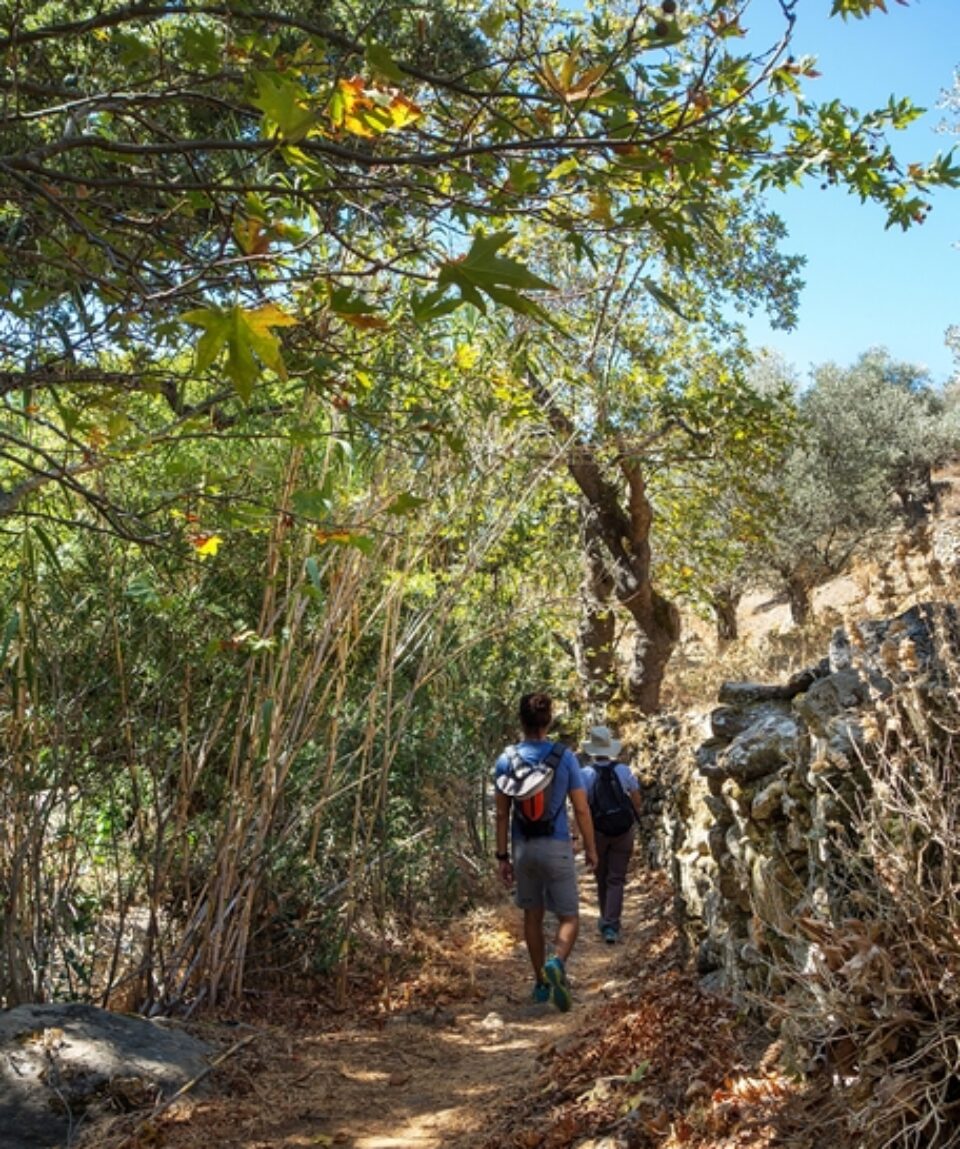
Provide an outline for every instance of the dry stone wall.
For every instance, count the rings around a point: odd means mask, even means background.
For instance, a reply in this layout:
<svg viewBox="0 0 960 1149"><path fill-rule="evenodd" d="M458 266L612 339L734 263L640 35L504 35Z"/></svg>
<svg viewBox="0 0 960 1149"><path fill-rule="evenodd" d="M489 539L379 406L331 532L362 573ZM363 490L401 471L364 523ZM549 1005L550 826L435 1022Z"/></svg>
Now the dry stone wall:
<svg viewBox="0 0 960 1149"><path fill-rule="evenodd" d="M691 761L668 774L659 771L659 807L654 814L652 858L672 868L680 923L701 974L717 987L739 994L770 990L772 972L786 956L794 968L803 967L805 954L785 951L804 945L791 925L800 917L830 917L843 899L844 877L836 844L849 831L851 809L870 782L864 749L864 716L874 701L904 686L934 698L932 686L944 678L944 651L960 649L960 625L953 605L924 603L893 619L860 623L850 635L838 629L824 661L784 684L730 683L724 685Z"/></svg>

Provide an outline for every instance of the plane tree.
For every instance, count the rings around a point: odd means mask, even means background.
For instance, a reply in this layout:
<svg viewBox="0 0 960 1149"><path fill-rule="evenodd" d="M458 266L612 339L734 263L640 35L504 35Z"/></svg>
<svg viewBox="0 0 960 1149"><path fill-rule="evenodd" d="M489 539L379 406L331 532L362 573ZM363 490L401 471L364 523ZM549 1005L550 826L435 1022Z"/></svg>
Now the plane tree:
<svg viewBox="0 0 960 1149"><path fill-rule="evenodd" d="M778 322L788 322L799 291L799 260L776 251L781 224L750 197L730 198L724 207L723 228L708 229L680 272L668 272L666 252L652 242L639 253L627 240L607 235L593 237L590 260L579 262L573 254L538 255L539 229L530 226L520 238L538 272L555 283L557 331L515 321L510 338L489 341L487 362L503 363L504 346L515 353L508 366L525 385L530 418L541 421L580 496L579 525L567 531L571 548L577 539L581 558L580 619L574 648L586 702L598 714L616 699L643 713L658 709L665 667L680 634L676 598L704 602L756 529L767 504L763 481L777 461L789 430L792 403L784 392L756 390L747 376L750 352L723 305L735 280L742 307L767 305Z"/></svg>
<svg viewBox="0 0 960 1149"><path fill-rule="evenodd" d="M797 5L782 2L782 34L768 46L748 43L747 9L716 0L576 10L499 3L410 6L384 3L361 13L337 3L52 3L10 7L0 30L0 270L7 300L0 331L0 390L20 429L4 434L4 509L15 509L44 482L57 481L88 497L90 475L188 423L258 399L258 388L327 387L330 362L347 354L345 334L406 325L413 339L460 306L507 308L545 322L549 285L509 248L521 221L537 221L547 242L568 244L585 258L598 235L661 251L669 267L680 267L723 221L731 196L807 178L834 180L883 205L892 224L907 227L923 213L927 188L958 178L949 158L906 166L892 152L886 133L909 123L917 111L900 99L869 113L808 97L816 62L790 54ZM162 425L118 443L102 424L133 395L146 395ZM858 16L880 6L867 0L843 0L834 10ZM274 392L262 406L287 409Z"/></svg>
<svg viewBox="0 0 960 1149"><path fill-rule="evenodd" d="M581 493L580 536L583 572L578 650L581 674L589 701L601 709L619 694L631 709L649 714L659 709L664 672L681 630L677 601L713 601L715 589L746 544L758 536L758 520L769 505L763 489L790 433L792 406L787 395L765 396L752 389L736 350L713 348L704 334L696 341L676 334L652 356L624 368L622 377L603 391L607 409L600 418L570 418L553 390L529 367L527 373L534 398L558 441L567 468ZM619 618L628 619L627 640L630 652L621 680L617 657Z"/></svg>

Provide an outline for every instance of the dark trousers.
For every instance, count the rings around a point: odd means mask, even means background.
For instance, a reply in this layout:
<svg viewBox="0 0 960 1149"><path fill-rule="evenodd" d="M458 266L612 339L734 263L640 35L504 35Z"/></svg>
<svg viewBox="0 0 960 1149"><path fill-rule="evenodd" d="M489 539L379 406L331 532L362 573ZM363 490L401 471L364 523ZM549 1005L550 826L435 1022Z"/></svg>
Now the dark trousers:
<svg viewBox="0 0 960 1149"><path fill-rule="evenodd" d="M601 927L608 926L620 930L626 876L634 845L636 825L623 834L615 837L609 837L599 832L595 834L598 859L596 877Z"/></svg>

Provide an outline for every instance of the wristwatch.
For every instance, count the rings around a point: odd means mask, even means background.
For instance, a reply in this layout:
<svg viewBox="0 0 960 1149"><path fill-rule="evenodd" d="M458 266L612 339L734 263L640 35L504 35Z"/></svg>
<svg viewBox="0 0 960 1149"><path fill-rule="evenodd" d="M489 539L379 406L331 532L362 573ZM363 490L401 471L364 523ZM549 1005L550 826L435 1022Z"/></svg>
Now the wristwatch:
<svg viewBox="0 0 960 1149"><path fill-rule="evenodd" d="M497 861L501 862L510 860L509 852L496 852L495 857Z"/></svg>

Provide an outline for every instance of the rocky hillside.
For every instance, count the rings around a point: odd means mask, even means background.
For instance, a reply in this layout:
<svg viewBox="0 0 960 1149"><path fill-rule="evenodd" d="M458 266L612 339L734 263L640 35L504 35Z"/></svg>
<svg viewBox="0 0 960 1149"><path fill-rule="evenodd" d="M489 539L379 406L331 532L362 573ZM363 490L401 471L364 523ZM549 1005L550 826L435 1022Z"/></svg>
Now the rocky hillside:
<svg viewBox="0 0 960 1149"><path fill-rule="evenodd" d="M762 587L751 591L741 601L738 613L739 640L720 650L712 623L690 612L685 615L683 639L669 667L664 696L665 707L676 712L712 706L722 682L742 678L776 680L797 672L822 657L834 629L843 623L894 616L920 602L957 599L960 583L960 459L934 475L940 497L934 513L923 529L895 533L881 543L871 557L857 560L849 571L817 587L812 597L813 619L802 632L793 625L786 596Z"/></svg>

